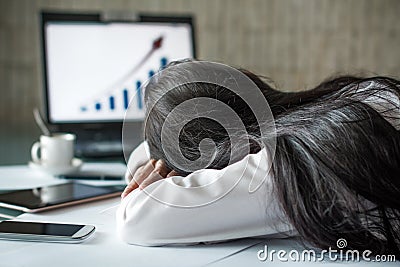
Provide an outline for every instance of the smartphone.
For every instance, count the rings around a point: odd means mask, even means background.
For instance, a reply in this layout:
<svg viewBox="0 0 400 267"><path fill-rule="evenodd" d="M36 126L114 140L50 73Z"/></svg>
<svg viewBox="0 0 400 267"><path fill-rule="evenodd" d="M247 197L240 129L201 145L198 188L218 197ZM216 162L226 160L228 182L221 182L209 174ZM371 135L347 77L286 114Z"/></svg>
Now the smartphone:
<svg viewBox="0 0 400 267"><path fill-rule="evenodd" d="M119 196L123 190L125 186L104 186L100 187L82 184L75 182L71 182L62 184L47 186L37 188L21 190L0 194L0 207L18 210L25 212L29 212L33 213L77 204Z"/></svg>
<svg viewBox="0 0 400 267"><path fill-rule="evenodd" d="M12 240L27 241L57 242L64 243L79 243L83 241L93 234L95 230L95 227L91 225L82 225L38 222L20 221L2 221L0 224L0 239Z"/></svg>

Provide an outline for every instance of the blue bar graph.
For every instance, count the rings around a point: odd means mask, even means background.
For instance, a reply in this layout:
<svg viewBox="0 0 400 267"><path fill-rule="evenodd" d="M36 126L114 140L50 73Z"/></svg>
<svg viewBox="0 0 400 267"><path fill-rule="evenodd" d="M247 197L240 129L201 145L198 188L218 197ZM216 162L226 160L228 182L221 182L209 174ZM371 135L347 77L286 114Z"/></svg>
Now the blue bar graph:
<svg viewBox="0 0 400 267"><path fill-rule="evenodd" d="M117 111L123 107L126 111L129 107L130 100L129 96L133 94L134 90L136 90L136 95L137 99L135 107L138 110L143 110L144 106L143 99L142 82L145 77L141 76L136 78L132 77L131 79L135 79L136 81L134 89L129 87L123 88L121 92L121 88L114 88L118 90L117 92L113 91L108 93L107 95L103 95L102 99L96 98L92 103L94 104L86 103L79 107L81 112L91 112L89 111L103 112L108 110L111 111ZM163 69L167 66L168 62L168 58L164 56L159 58L159 64L160 62L159 70ZM155 65L154 68L147 69L147 73L149 79L155 75L157 71L154 69L158 69ZM122 104L120 104L121 99L119 93L120 92L122 93ZM141 72L145 74L146 72Z"/></svg>
<svg viewBox="0 0 400 267"><path fill-rule="evenodd" d="M149 73L149 78L152 78L150 77L154 76L155 73L154 70L150 70Z"/></svg>
<svg viewBox="0 0 400 267"><path fill-rule="evenodd" d="M141 83L142 82L138 81L136 83L137 96L137 100L138 108L139 109L141 110L143 107L142 103L141 88Z"/></svg>
<svg viewBox="0 0 400 267"><path fill-rule="evenodd" d="M166 57L162 57L160 61L161 65L161 69L165 68L165 67L168 63L168 61Z"/></svg>
<svg viewBox="0 0 400 267"><path fill-rule="evenodd" d="M124 88L123 93L124 109L128 109L129 102L128 91L129 90L125 89Z"/></svg>
<svg viewBox="0 0 400 267"><path fill-rule="evenodd" d="M109 100L110 109L113 110L115 109L115 99L112 95L111 97L110 95Z"/></svg>

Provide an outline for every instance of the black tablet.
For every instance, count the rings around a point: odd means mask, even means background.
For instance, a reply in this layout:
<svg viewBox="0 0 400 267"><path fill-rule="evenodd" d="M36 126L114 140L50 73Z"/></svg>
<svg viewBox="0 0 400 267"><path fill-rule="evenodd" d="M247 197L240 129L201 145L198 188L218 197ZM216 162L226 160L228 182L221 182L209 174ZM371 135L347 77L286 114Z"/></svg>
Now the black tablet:
<svg viewBox="0 0 400 267"><path fill-rule="evenodd" d="M68 183L48 186L30 189L21 190L0 194L0 207L3 207L18 210L25 212L36 212L87 202L102 199L109 198L120 195L124 188L124 186L109 186L103 187L87 185L74 182L70 182Z"/></svg>

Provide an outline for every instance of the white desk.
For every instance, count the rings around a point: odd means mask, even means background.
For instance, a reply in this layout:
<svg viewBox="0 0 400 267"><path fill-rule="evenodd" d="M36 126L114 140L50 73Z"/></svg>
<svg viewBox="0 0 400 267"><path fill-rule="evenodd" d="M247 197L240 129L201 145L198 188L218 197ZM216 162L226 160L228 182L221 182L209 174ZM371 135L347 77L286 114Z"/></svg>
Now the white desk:
<svg viewBox="0 0 400 267"><path fill-rule="evenodd" d="M280 249L289 250L294 248L303 250L294 240L267 240L247 239L211 245L205 245L173 247L144 247L129 245L124 243L118 239L115 229L115 211L119 201L119 197L115 198L36 214L21 214L17 219L25 220L91 224L96 226L96 232L92 238L80 244L63 244L13 241L0 241L0 266L4 267L29 266L100 266L172 266L176 267L181 266L278 266L282 264L298 264L306 266L323 264L322 266L338 266L342 263L312 262L299 262L259 261L257 257L257 251L263 248L266 243L270 249ZM11 166L9 167L0 167L0 190L7 190L19 188L29 188L44 185L60 183L64 181L31 170L25 166ZM124 166L102 164L101 168L108 168L116 172L124 172ZM383 266L381 264L364 262L351 265ZM85 166L86 170L91 168L98 169L99 166L90 164ZM398 263L385 263L384 266L398 266Z"/></svg>

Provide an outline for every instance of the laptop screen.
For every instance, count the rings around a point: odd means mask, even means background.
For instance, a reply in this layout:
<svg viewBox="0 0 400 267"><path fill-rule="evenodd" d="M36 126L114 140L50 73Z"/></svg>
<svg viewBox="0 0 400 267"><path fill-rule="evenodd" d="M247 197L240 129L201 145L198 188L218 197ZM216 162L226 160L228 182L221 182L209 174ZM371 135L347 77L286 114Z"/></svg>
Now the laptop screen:
<svg viewBox="0 0 400 267"><path fill-rule="evenodd" d="M140 87L153 75L171 61L194 57L192 26L187 23L165 22L125 22L63 21L47 21L44 25L44 41L45 65L47 92L47 115L50 123L113 122L121 122L124 118L125 110L130 106L130 114L136 114L132 119L143 120L144 116L143 94Z"/></svg>

